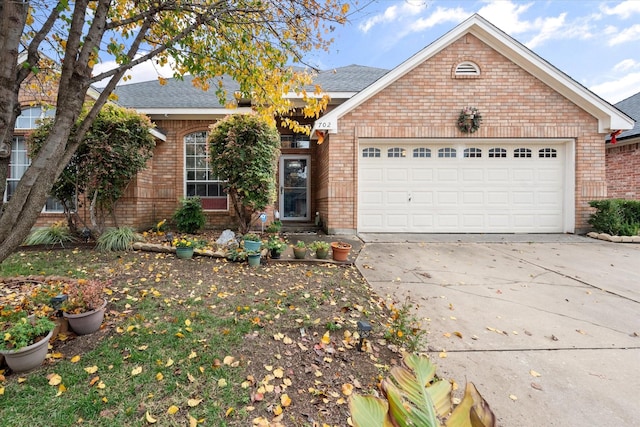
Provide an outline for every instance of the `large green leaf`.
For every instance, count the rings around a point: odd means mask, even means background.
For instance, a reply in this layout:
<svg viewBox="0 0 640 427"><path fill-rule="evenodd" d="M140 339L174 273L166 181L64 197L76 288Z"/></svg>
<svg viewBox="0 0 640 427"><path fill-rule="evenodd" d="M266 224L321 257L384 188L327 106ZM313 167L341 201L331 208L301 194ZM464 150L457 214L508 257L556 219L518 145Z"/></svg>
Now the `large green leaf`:
<svg viewBox="0 0 640 427"><path fill-rule="evenodd" d="M388 415L388 404L386 400L371 396L353 395L349 398L349 406L354 427L395 427Z"/></svg>

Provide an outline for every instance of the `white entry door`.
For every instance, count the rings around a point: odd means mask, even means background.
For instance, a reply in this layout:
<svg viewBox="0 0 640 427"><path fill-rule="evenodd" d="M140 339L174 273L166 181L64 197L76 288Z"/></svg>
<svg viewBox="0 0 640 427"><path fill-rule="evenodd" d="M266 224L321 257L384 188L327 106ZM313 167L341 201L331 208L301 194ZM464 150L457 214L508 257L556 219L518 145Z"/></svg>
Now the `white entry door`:
<svg viewBox="0 0 640 427"><path fill-rule="evenodd" d="M292 155L281 155L279 168L280 172L279 200L280 200L279 206L282 220L291 221L310 221L309 186L310 156Z"/></svg>

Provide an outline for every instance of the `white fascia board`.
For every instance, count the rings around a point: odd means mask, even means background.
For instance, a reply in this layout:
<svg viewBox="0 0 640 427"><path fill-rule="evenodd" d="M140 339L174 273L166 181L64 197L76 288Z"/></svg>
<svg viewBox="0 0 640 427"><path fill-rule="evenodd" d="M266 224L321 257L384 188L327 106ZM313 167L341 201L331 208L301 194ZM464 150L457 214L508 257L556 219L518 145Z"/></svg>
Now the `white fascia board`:
<svg viewBox="0 0 640 427"><path fill-rule="evenodd" d="M600 133L609 133L617 129L625 130L633 128L635 122L631 118L606 101L601 98L543 59L518 42L511 39L498 29L481 18L479 22L470 28L469 32L477 37L488 45L562 95L584 110L598 119Z"/></svg>
<svg viewBox="0 0 640 427"><path fill-rule="evenodd" d="M358 92L353 91L347 92L339 92L335 91L333 92L323 92L319 94L308 92L306 96L309 98L320 98L326 95L332 99L336 98L341 99L349 99L356 95ZM301 99L305 96L301 93L295 93L291 92L286 95L286 98L291 99Z"/></svg>
<svg viewBox="0 0 640 427"><path fill-rule="evenodd" d="M475 14L386 74L374 83L326 115L319 118L314 124L312 131L319 130L325 130L331 133L338 133L338 120L347 113L351 111L401 77L467 33L471 33L500 53L598 119L600 133L606 133L620 129L625 130L633 128L634 123L632 119L542 59L527 48L504 33L479 15Z"/></svg>
<svg viewBox="0 0 640 427"><path fill-rule="evenodd" d="M166 142L167 138L167 136L158 130L154 128L150 129L150 134L156 138L164 142Z"/></svg>

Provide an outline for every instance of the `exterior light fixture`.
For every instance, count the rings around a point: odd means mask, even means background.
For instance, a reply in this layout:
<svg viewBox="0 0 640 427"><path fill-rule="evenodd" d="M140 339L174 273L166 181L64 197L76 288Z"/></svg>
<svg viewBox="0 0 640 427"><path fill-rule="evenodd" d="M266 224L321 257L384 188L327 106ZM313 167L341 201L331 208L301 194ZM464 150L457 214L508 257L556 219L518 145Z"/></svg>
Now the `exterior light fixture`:
<svg viewBox="0 0 640 427"><path fill-rule="evenodd" d="M69 297L65 294L59 294L59 295L52 297L50 300L51 305L54 310L59 310L61 306L68 298Z"/></svg>
<svg viewBox="0 0 640 427"><path fill-rule="evenodd" d="M372 327L370 323L366 321L358 321L357 324L357 328L360 339L357 345L357 349L363 352L362 347L365 339L369 337L372 330Z"/></svg>
<svg viewBox="0 0 640 427"><path fill-rule="evenodd" d="M171 247L173 240L173 233L169 232L165 234L165 239L169 244Z"/></svg>

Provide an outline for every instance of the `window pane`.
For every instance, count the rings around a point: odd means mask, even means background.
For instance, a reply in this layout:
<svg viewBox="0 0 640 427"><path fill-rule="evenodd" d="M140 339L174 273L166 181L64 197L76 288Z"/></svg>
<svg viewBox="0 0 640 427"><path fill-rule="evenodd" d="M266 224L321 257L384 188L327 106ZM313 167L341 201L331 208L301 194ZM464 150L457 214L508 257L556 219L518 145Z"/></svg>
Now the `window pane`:
<svg viewBox="0 0 640 427"><path fill-rule="evenodd" d="M186 196L191 197L196 196L201 197L203 209L220 210L228 210L227 197L221 190L219 180L210 169L207 148L207 132L195 132L184 137L185 149L185 175L186 179L185 186Z"/></svg>

